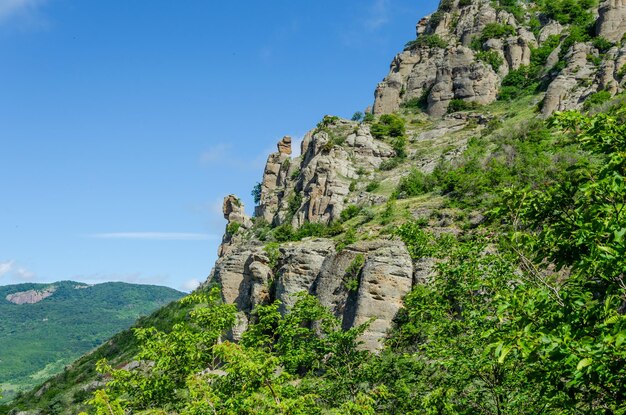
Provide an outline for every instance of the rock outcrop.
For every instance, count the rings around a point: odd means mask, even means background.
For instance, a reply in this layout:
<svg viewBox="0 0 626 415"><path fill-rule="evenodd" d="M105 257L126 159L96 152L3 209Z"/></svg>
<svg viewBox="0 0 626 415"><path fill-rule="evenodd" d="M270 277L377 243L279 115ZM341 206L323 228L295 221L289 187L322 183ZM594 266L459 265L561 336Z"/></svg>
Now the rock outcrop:
<svg viewBox="0 0 626 415"><path fill-rule="evenodd" d="M601 5L599 9L599 16L596 25L596 34L612 42L620 42L623 38L626 31L626 0L605 0Z"/></svg>
<svg viewBox="0 0 626 415"><path fill-rule="evenodd" d="M56 286L51 286L47 288L39 291L37 290L31 290L20 292L10 294L6 296L6 300L12 303L20 305L23 304L32 304L37 303L53 295L56 290Z"/></svg>
<svg viewBox="0 0 626 415"><path fill-rule="evenodd" d="M261 189L260 202L255 211L255 215L276 226L289 222L296 228L307 222L322 223L327 224L338 218L345 207L351 181L359 179L359 171L376 169L385 160L392 158L396 154L388 144L373 138L369 130L369 126L350 121L327 117L317 128L307 133L302 141L300 157L291 159L285 145L285 137L278 144L279 151L270 155L265 166Z"/></svg>
<svg viewBox="0 0 626 415"><path fill-rule="evenodd" d="M406 48L392 60L389 73L375 90L373 112L379 114L395 112L405 104L414 105L418 101L429 115L439 117L446 113L452 100L461 100L478 104L488 104L496 101L503 80L510 71L533 64L532 51L557 36L561 42L545 62L540 83L547 87L545 104L541 110L546 116L558 110L580 108L587 97L596 92L605 90L614 95L624 89L624 74L619 72L624 64L624 48L620 45L626 31L626 0L606 0L599 6L596 24L596 35L616 44L610 51L597 50L593 42L576 43L561 51L562 46L570 31L570 27L550 19L522 1L521 6L527 8L526 15L516 17L488 0L475 0L468 4L464 2L444 0L436 13L420 21L417 26L417 40L408 43ZM498 26L507 30L485 32L485 28ZM541 25L530 30L530 18ZM551 71L557 64L563 69Z"/></svg>
<svg viewBox="0 0 626 415"><path fill-rule="evenodd" d="M370 323L361 340L366 349L375 350L382 346L381 342L391 325L392 320L402 305L403 298L411 289L414 277L413 264L404 244L396 240L379 240L359 242L349 246L340 252L336 252L334 241L327 239L320 238L289 243L282 246L275 273L269 266L269 260L261 246L246 246L232 251L218 260L208 280L220 284L224 300L228 303L236 304L239 310L239 322L232 334L236 340L247 326L251 312L256 305L265 304L274 299L281 301L280 313L287 313L297 299L297 294L303 292L315 295L323 305L329 307L336 316L341 319L345 329L364 323ZM355 275L348 276L347 272L357 255L364 257L362 265ZM348 284L347 278L356 278L352 285Z"/></svg>

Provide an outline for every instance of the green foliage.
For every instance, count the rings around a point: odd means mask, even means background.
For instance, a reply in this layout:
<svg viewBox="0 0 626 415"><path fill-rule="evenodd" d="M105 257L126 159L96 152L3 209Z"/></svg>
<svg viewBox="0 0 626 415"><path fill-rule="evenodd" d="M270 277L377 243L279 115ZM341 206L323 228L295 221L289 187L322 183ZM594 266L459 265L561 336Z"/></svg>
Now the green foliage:
<svg viewBox="0 0 626 415"><path fill-rule="evenodd" d="M467 101L463 99L455 99L450 100L448 107L447 112L452 113L462 111L474 110L480 107L476 102L471 101Z"/></svg>
<svg viewBox="0 0 626 415"><path fill-rule="evenodd" d="M303 197L301 193L299 192L295 192L288 200L288 210L289 214L293 216L298 210L302 204L303 202Z"/></svg>
<svg viewBox="0 0 626 415"><path fill-rule="evenodd" d="M368 192L373 192L377 190L380 186L380 182L378 181L373 181L369 183L368 183L365 189Z"/></svg>
<svg viewBox="0 0 626 415"><path fill-rule="evenodd" d="M387 171L392 170L397 167L399 166L403 159L396 157L393 158L385 160L379 165L379 169L382 171Z"/></svg>
<svg viewBox="0 0 626 415"><path fill-rule="evenodd" d="M531 49L531 67L542 67L546 64L547 60L550 55L558 46L560 42L560 35L551 35L537 48Z"/></svg>
<svg viewBox="0 0 626 415"><path fill-rule="evenodd" d="M557 21L562 24L572 24L580 26L585 26L591 21L593 17L590 10L597 2L594 0L543 0L538 2L542 10L548 17Z"/></svg>
<svg viewBox="0 0 626 415"><path fill-rule="evenodd" d="M609 91L603 90L591 94L585 99L583 107L586 111L593 107L604 103L608 101L612 98L612 94Z"/></svg>
<svg viewBox="0 0 626 415"><path fill-rule="evenodd" d="M261 199L262 185L259 181L258 183L256 183L251 192L251 194L253 197L254 202L257 206L259 204Z"/></svg>
<svg viewBox="0 0 626 415"><path fill-rule="evenodd" d="M405 46L405 50L410 50L418 48L422 48L426 47L431 48L439 48L444 49L448 46L448 42L443 39L439 36L435 34L422 34L416 39L408 42ZM431 24L436 17L437 13L434 13L431 17Z"/></svg>
<svg viewBox="0 0 626 415"><path fill-rule="evenodd" d="M480 41L483 43L490 39L497 39L512 36L516 34L515 28L512 26L507 24L493 23L488 23L484 28L481 33L480 37Z"/></svg>
<svg viewBox="0 0 626 415"><path fill-rule="evenodd" d="M381 139L386 136L395 137L399 137L404 135L406 130L405 126L405 122L402 118L397 115L393 114L383 114L379 119L379 121L373 124L370 129L372 135L376 138Z"/></svg>
<svg viewBox="0 0 626 415"><path fill-rule="evenodd" d="M275 242L270 242L263 247L263 250L266 255L268 259L268 264L269 268L275 272L277 270L278 262L280 258L280 247L279 243Z"/></svg>
<svg viewBox="0 0 626 415"><path fill-rule="evenodd" d="M607 39L603 37L594 37L592 41L593 46L598 49L601 54L605 53L615 45Z"/></svg>
<svg viewBox="0 0 626 415"><path fill-rule="evenodd" d="M402 194L408 196L416 196L427 193L433 189L433 182L430 176L417 169L412 169L410 174L402 178L396 190L398 194Z"/></svg>
<svg viewBox="0 0 626 415"><path fill-rule="evenodd" d="M406 246L412 259L418 260L424 257L439 257L447 255L455 244L454 238L448 234L443 234L438 237L422 229L422 224L416 221L402 224L396 229L395 234L399 236Z"/></svg>
<svg viewBox="0 0 626 415"><path fill-rule="evenodd" d="M385 225L389 223L393 217L396 211L396 199L395 195L392 195L387 201L383 210L381 214L381 224Z"/></svg>
<svg viewBox="0 0 626 415"><path fill-rule="evenodd" d="M359 275L365 263L365 258L363 254L357 254L348 267L345 272L344 277L344 286L348 291L353 292L358 290L359 282Z"/></svg>
<svg viewBox="0 0 626 415"><path fill-rule="evenodd" d="M363 122L366 123L370 123L375 121L375 117L372 112L367 112L364 116L363 118Z"/></svg>
<svg viewBox="0 0 626 415"><path fill-rule="evenodd" d="M351 219L355 217L361 212L362 208L361 206L353 205L349 205L341 212L340 219L343 223L344 222Z"/></svg>
<svg viewBox="0 0 626 415"><path fill-rule="evenodd" d="M459 7L466 7L471 5L472 4L472 0L460 0L459 3Z"/></svg>
<svg viewBox="0 0 626 415"><path fill-rule="evenodd" d="M536 66L521 66L519 69L511 71L503 78L500 91L498 95L498 99L511 101L520 97L534 93L539 85L537 78L539 68Z"/></svg>
<svg viewBox="0 0 626 415"><path fill-rule="evenodd" d="M336 250L337 252L341 252L344 248L356 242L357 240L357 234L355 229L351 227L345 231L345 232L338 240L336 246Z"/></svg>
<svg viewBox="0 0 626 415"><path fill-rule="evenodd" d="M353 121L359 122L363 120L364 115L362 112L358 111L356 112L355 112L351 118L352 122Z"/></svg>
<svg viewBox="0 0 626 415"><path fill-rule="evenodd" d="M301 172L301 169L299 168L297 168L291 173L290 178L292 181L297 179L299 176Z"/></svg>
<svg viewBox="0 0 626 415"><path fill-rule="evenodd" d="M360 372L370 356L367 352L357 350L358 338L368 325L362 325L346 331L342 330L339 321L312 296L300 294L287 316L280 315L278 302L256 308L253 321L238 345L219 340L235 323L235 307L221 303L219 289L202 296L194 296L187 301L197 304L184 323L176 325L170 334L151 329L136 332L142 342L136 358L139 363L135 369L115 369L105 362L99 363L99 368L111 377L105 389L98 392L92 402L98 414L116 415L131 412L202 414L257 414L319 414L325 403L345 400L345 392L358 385L359 379L352 379L353 375ZM317 379L323 379L324 394L320 393ZM294 376L303 377L301 382L293 383ZM357 409L361 407L357 399L354 404Z"/></svg>
<svg viewBox="0 0 626 415"><path fill-rule="evenodd" d="M233 235L237 233L241 226L241 223L236 222L232 222L228 224L226 228L226 232L231 235Z"/></svg>
<svg viewBox="0 0 626 415"><path fill-rule="evenodd" d="M491 66L494 71L498 72L501 66L503 65L504 61L503 57L499 53L495 51L480 51L476 53L476 58L480 61L484 62L490 66Z"/></svg>
<svg viewBox="0 0 626 415"><path fill-rule="evenodd" d="M402 135L401 136L395 137L392 142L392 147L395 152L396 156L394 157L401 159L402 159L406 158L407 154L406 150L407 144L407 140L406 136Z"/></svg>

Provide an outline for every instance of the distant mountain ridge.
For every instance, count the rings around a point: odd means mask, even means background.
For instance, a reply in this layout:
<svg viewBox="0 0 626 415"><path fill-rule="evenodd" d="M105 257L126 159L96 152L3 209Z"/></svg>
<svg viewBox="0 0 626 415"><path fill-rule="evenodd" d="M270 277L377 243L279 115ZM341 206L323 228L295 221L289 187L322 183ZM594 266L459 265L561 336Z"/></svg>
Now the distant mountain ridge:
<svg viewBox="0 0 626 415"><path fill-rule="evenodd" d="M183 293L167 287L111 282L93 285L72 281L61 281L49 284L27 283L0 287L0 384L6 399L19 391L31 387L61 370L74 359L101 344L114 334L130 326L139 318L170 302L182 297Z"/></svg>

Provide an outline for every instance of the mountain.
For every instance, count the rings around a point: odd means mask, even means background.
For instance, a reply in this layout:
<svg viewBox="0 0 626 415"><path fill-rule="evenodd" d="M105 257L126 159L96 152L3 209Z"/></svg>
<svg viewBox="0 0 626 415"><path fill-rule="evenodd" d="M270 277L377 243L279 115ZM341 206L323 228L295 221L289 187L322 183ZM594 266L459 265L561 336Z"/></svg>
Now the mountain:
<svg viewBox="0 0 626 415"><path fill-rule="evenodd" d="M260 181L252 190L257 206L249 218L239 197L229 194L222 205L227 224L217 260L205 284L189 299L171 305L138 323L138 338L123 332L55 377L11 403L13 410L66 414L90 409L84 402L97 390L95 406L108 413L154 413L323 413L558 414L581 413L624 414L626 363L625 223L622 211L626 193L625 1L577 0L527 1L517 0L442 0L436 12L417 23L417 34L393 60L388 74L375 90L373 108L348 120L326 115L303 139L299 156L293 157L292 138L284 137L269 156ZM98 375L93 368L100 357L109 360Z"/></svg>
<svg viewBox="0 0 626 415"><path fill-rule="evenodd" d="M1 388L8 399L17 391L29 389L51 376L63 370L64 366L90 350L99 346L114 334L130 326L139 318L181 297L183 293L164 287L120 283L116 282L91 285L70 281L63 281L50 284L19 284L0 287L0 382Z"/></svg>

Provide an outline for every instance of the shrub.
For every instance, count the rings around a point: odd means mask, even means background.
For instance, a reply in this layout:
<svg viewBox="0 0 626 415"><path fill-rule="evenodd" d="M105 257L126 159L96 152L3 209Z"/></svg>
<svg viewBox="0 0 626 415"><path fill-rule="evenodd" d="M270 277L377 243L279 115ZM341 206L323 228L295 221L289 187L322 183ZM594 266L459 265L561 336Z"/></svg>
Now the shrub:
<svg viewBox="0 0 626 415"><path fill-rule="evenodd" d="M232 222L228 224L226 228L226 232L231 235L233 235L237 233L237 232L240 228L242 224L237 222Z"/></svg>
<svg viewBox="0 0 626 415"><path fill-rule="evenodd" d="M377 190L380 186L380 182L376 181L369 182L365 189L368 192L373 192Z"/></svg>
<svg viewBox="0 0 626 415"><path fill-rule="evenodd" d="M451 11L453 6L454 2L453 0L443 0L440 2L439 9L439 10L448 12Z"/></svg>
<svg viewBox="0 0 626 415"><path fill-rule="evenodd" d="M302 194L300 193L295 193L288 201L288 210L291 215L295 214L302 204L303 200Z"/></svg>
<svg viewBox="0 0 626 415"><path fill-rule="evenodd" d="M279 226L274 229L272 233L274 238L277 242L285 242L293 240L294 233L291 225L287 223Z"/></svg>
<svg viewBox="0 0 626 415"><path fill-rule="evenodd" d="M300 175L302 169L298 168L292 172L289 179L294 180Z"/></svg>
<svg viewBox="0 0 626 415"><path fill-rule="evenodd" d="M471 5L472 4L472 0L460 0L459 3L459 7L466 7Z"/></svg>
<svg viewBox="0 0 626 415"><path fill-rule="evenodd" d="M512 100L525 95L533 93L536 89L538 85L537 76L539 69L538 67L523 66L518 69L510 72L505 76L501 84L502 86L497 99L504 100Z"/></svg>
<svg viewBox="0 0 626 415"><path fill-rule="evenodd" d="M263 247L263 251L264 251L269 260L268 265L270 269L275 272L277 267L280 254L280 249L279 251L280 245L275 242L270 242Z"/></svg>
<svg viewBox="0 0 626 415"><path fill-rule="evenodd" d="M338 252L342 251L345 247L356 242L357 240L356 230L353 228L349 228L344 234L343 236L338 242L336 246L336 251Z"/></svg>
<svg viewBox="0 0 626 415"><path fill-rule="evenodd" d="M379 166L379 170L383 171L387 171L392 170L398 166L401 163L402 159L395 157L397 158L393 158L386 160L384 160Z"/></svg>
<svg viewBox="0 0 626 415"><path fill-rule="evenodd" d="M407 142L407 138L404 136L399 136L394 139L392 143L392 147L396 153L396 157L401 159L406 158L407 154L406 150Z"/></svg>
<svg viewBox="0 0 626 415"><path fill-rule="evenodd" d="M362 208L362 207L355 205L349 205L341 212L340 219L343 223L344 222L351 219L355 217L361 212Z"/></svg>
<svg viewBox="0 0 626 415"><path fill-rule="evenodd" d="M475 109L480 106L476 102L468 101L461 99L452 99L449 104L448 109L448 113L452 113L462 111L466 111Z"/></svg>
<svg viewBox="0 0 626 415"><path fill-rule="evenodd" d="M401 179L396 192L411 196L417 196L428 192L433 189L433 185L432 178L421 171L417 169L413 169L409 174Z"/></svg>
<svg viewBox="0 0 626 415"><path fill-rule="evenodd" d="M364 115L363 120L363 122L368 123L373 122L375 119L374 115L370 112L368 112Z"/></svg>
<svg viewBox="0 0 626 415"><path fill-rule="evenodd" d="M480 38L481 42L485 43L484 42L490 39L496 39L511 36L516 34L516 30L513 26L506 24L494 23L490 23L485 26L482 32Z"/></svg>
<svg viewBox="0 0 626 415"><path fill-rule="evenodd" d="M362 120L364 116L364 115L362 112L358 111L356 112L355 112L351 118L352 121L356 121L358 122Z"/></svg>
<svg viewBox="0 0 626 415"><path fill-rule="evenodd" d="M381 224L385 225L389 223L393 217L396 209L396 198L397 197L393 196L388 199L388 200L385 205L385 207L382 213L381 214Z"/></svg>
<svg viewBox="0 0 626 415"><path fill-rule="evenodd" d="M545 0L540 3L541 9L546 15L562 24L574 24L583 26L588 24L593 18L589 9L595 4L595 0Z"/></svg>
<svg viewBox="0 0 626 415"><path fill-rule="evenodd" d="M540 47L531 50L531 65L538 66L544 66L546 63L549 56L558 45L560 42L560 35L550 35L541 45Z"/></svg>
<svg viewBox="0 0 626 415"><path fill-rule="evenodd" d="M600 53L605 53L615 45L607 39L603 37L595 37L592 42L594 47L598 49Z"/></svg>
<svg viewBox="0 0 626 415"><path fill-rule="evenodd" d="M400 117L394 114L385 114L380 117L379 122L373 124L370 130L373 137L380 139L384 137L384 136L397 137L403 136L405 133L405 121Z"/></svg>
<svg viewBox="0 0 626 415"><path fill-rule="evenodd" d="M476 58L480 61L484 62L492 67L493 70L497 72L504 62L504 60L498 52L494 51L481 51L476 54Z"/></svg>
<svg viewBox="0 0 626 415"><path fill-rule="evenodd" d="M584 109L587 110L597 105L599 105L610 100L612 96L609 91L603 90L604 91L599 91L588 96L585 100L583 106Z"/></svg>
<svg viewBox="0 0 626 415"><path fill-rule="evenodd" d="M405 46L405 50L411 50L419 47L440 48L444 49L448 46L448 42L443 39L439 36L435 34L430 35L422 34L416 39L407 43Z"/></svg>
<svg viewBox="0 0 626 415"><path fill-rule="evenodd" d="M259 181L258 183L256 183L251 192L251 194L253 197L254 203L258 205L260 203L261 197L262 185Z"/></svg>
<svg viewBox="0 0 626 415"><path fill-rule="evenodd" d="M349 265L344 275L344 286L348 291L352 292L357 290L359 285L359 281L358 277L365 263L365 258L363 254L357 254L353 260Z"/></svg>

